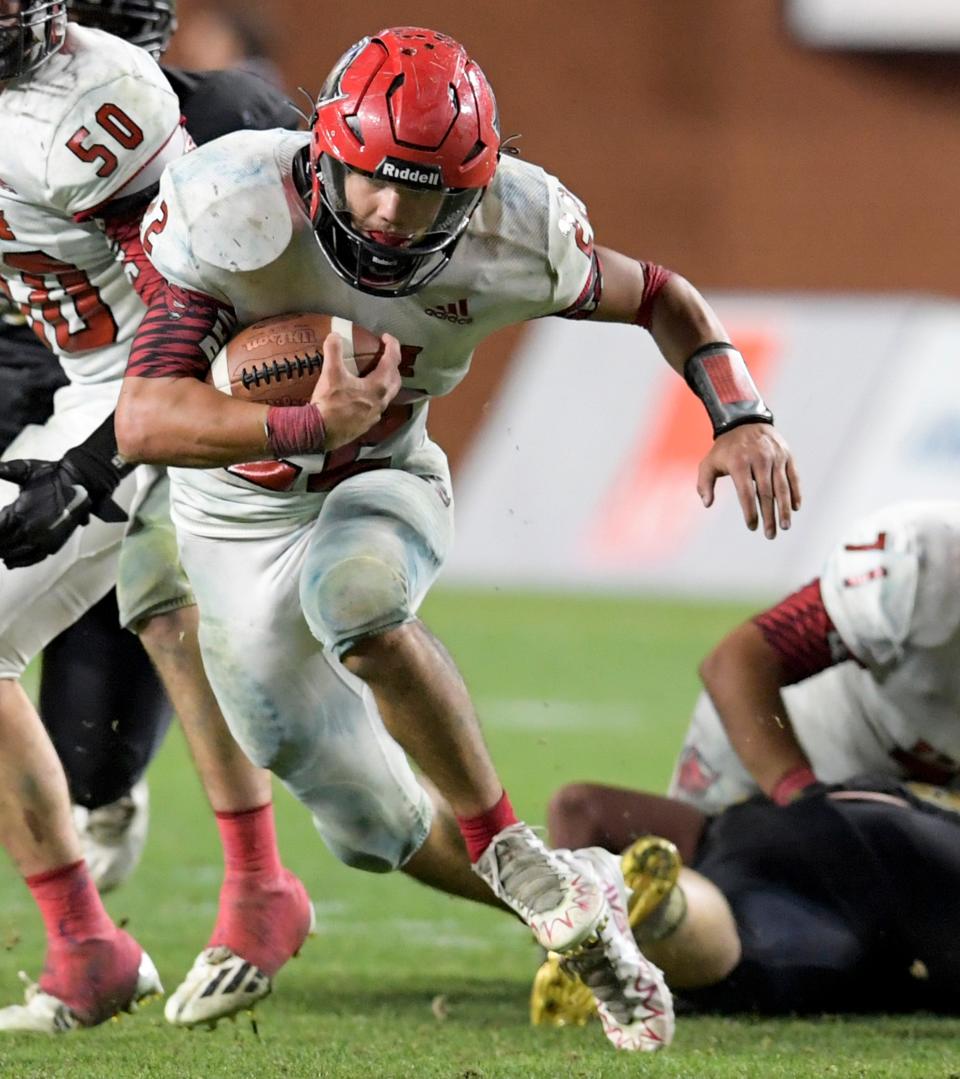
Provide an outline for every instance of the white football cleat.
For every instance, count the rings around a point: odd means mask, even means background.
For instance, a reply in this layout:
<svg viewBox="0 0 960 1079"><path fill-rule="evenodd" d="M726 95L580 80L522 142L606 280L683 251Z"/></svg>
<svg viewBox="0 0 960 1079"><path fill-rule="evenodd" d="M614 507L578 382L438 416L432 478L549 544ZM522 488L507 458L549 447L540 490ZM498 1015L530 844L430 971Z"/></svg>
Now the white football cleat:
<svg viewBox="0 0 960 1079"><path fill-rule="evenodd" d="M219 1020L252 1008L257 1002L269 995L272 989L272 981L265 972L242 958L226 946L217 946L201 952L183 981L167 999L164 1010L165 1017L171 1024L189 1027L205 1022L212 1030Z"/></svg>
<svg viewBox="0 0 960 1079"><path fill-rule="evenodd" d="M561 966L565 971L577 977L593 993L606 1036L617 1049L629 1051L655 1051L669 1045L673 1038L675 1026L672 997L661 971L641 954L628 921L627 892L617 857L601 848L593 847L562 854L572 865L591 870L603 884L608 915L598 928L596 938L578 951L562 957Z"/></svg>
<svg viewBox="0 0 960 1079"><path fill-rule="evenodd" d="M521 821L504 829L496 835L473 868L487 883L495 895L516 912L531 929L543 948L561 953L568 952L595 934L607 914L604 894L590 865L573 863L563 860L556 851L547 848L533 830Z"/></svg>
<svg viewBox="0 0 960 1079"><path fill-rule="evenodd" d="M73 806L74 822L81 840L85 860L93 881L101 893L109 892L127 880L139 863L145 847L149 818L149 797L147 781L144 777L133 786L128 794L107 805L91 810L78 806Z"/></svg>
<svg viewBox="0 0 960 1079"><path fill-rule="evenodd" d="M18 975L26 985L24 1005L13 1005L0 1009L0 1032L27 1032L51 1034L65 1033L81 1028L86 1024L64 1003L57 998L45 992L23 972ZM138 968L138 977L134 994L130 1001L120 1011L134 1012L138 1004L146 999L164 993L156 967L147 953L143 951Z"/></svg>

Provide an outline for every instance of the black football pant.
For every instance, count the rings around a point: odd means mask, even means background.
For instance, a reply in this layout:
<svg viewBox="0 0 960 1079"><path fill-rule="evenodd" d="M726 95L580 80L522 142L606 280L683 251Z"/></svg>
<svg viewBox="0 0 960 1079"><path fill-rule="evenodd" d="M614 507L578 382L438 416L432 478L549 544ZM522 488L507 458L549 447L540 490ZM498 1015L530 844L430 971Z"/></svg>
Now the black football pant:
<svg viewBox="0 0 960 1079"><path fill-rule="evenodd" d="M902 1012L916 1009L960 1013L960 936L957 932L955 897L960 889L960 821L922 808L865 801L836 801L819 794L781 809L762 799L729 810L711 823L694 865L720 888L730 903L741 936L742 961L726 979L711 988L681 994L694 1009L725 1012L755 1011L773 1014L816 1012Z"/></svg>
<svg viewBox="0 0 960 1079"><path fill-rule="evenodd" d="M43 654L39 711L65 770L73 802L93 810L123 796L140 779L167 732L172 713L160 681L137 636L119 626L115 595L113 591L47 646Z"/></svg>

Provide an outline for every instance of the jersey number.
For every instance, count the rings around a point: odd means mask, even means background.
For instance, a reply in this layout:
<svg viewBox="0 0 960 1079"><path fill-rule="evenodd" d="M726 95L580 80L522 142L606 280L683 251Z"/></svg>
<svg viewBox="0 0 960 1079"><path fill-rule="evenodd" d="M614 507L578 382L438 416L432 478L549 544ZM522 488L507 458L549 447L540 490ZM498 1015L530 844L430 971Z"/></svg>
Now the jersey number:
<svg viewBox="0 0 960 1079"><path fill-rule="evenodd" d="M53 328L59 349L65 352L81 351L102 347L116 340L118 328L111 312L101 299L99 291L92 283L86 272L71 264L59 260L39 251L18 253L8 253L3 257L6 264L19 272L23 284L31 290L26 303L34 320L41 320Z"/></svg>
<svg viewBox="0 0 960 1079"><path fill-rule="evenodd" d="M95 115L96 122L102 130L124 149L132 150L144 141L144 132L118 105L108 102L99 107ZM89 129L81 126L69 139L66 145L74 155L84 162L103 162L97 170L97 176L104 178L112 175L118 165L117 155L103 143L95 143L88 146L83 143L90 135Z"/></svg>

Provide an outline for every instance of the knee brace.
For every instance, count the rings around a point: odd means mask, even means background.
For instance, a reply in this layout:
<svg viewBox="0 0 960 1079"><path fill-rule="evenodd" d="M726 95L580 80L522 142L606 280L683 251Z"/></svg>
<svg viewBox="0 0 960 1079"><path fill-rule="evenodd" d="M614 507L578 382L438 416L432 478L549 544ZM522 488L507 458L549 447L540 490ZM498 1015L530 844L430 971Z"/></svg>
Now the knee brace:
<svg viewBox="0 0 960 1079"><path fill-rule="evenodd" d="M405 547L397 531L403 527L400 523L390 521L387 528L372 527L366 522L345 526L330 543L309 554L301 582L301 603L305 618L314 636L337 656L342 655L359 639L403 624L413 617Z"/></svg>

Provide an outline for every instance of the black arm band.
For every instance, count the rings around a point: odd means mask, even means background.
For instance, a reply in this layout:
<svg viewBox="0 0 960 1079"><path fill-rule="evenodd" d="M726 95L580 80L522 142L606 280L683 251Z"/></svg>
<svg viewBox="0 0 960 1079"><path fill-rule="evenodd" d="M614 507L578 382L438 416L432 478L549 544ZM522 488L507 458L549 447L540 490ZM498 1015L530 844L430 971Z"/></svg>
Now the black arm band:
<svg viewBox="0 0 960 1079"><path fill-rule="evenodd" d="M740 353L731 344L724 342L712 342L697 349L684 363L684 376L689 386L704 404L713 427L714 438L740 425L751 423L774 423L773 415L763 400Z"/></svg>

